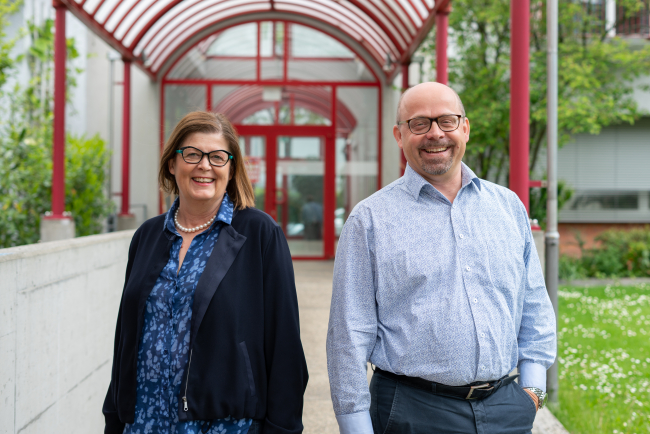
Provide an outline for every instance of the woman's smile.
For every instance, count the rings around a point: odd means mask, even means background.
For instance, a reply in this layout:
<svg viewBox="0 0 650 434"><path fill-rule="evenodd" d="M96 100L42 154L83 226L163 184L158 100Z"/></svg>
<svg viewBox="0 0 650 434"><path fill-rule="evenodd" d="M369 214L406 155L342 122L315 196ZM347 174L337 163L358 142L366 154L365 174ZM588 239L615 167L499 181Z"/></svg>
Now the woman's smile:
<svg viewBox="0 0 650 434"><path fill-rule="evenodd" d="M211 178L199 177L195 177L191 179L196 183L200 185L210 185L210 184L214 183L215 180Z"/></svg>

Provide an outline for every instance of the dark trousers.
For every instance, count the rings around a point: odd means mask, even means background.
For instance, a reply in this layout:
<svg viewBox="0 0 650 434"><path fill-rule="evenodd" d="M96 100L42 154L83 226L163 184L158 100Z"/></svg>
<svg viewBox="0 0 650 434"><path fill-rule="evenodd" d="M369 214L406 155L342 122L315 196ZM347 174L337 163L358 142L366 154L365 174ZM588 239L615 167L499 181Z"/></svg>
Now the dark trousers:
<svg viewBox="0 0 650 434"><path fill-rule="evenodd" d="M371 400L370 413L375 434L446 434L450 433L469 434L518 434L531 433L532 427L536 412L534 401L519 385L513 382L500 388L493 394L482 400L467 400L440 395L402 383L375 372L370 383Z"/></svg>

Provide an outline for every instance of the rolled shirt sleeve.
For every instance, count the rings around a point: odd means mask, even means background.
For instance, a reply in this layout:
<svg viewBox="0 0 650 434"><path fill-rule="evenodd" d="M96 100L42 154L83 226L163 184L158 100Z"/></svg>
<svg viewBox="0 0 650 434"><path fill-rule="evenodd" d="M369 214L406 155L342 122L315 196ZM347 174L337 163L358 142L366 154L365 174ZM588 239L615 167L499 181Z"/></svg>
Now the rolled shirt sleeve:
<svg viewBox="0 0 650 434"><path fill-rule="evenodd" d="M519 217L521 221L521 226L525 232L524 237L526 244L524 260L525 266L522 289L525 293L521 322L518 335L518 364L520 375L519 382L522 387L535 387L546 391L546 371L554 362L557 350L555 313L547 291L543 273L524 206L521 204Z"/></svg>

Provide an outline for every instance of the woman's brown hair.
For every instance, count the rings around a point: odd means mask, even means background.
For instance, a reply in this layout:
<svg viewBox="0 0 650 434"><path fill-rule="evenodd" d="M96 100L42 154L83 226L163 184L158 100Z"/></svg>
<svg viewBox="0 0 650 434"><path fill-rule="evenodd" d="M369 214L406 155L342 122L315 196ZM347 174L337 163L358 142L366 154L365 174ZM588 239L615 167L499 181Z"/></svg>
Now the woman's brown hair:
<svg viewBox="0 0 650 434"><path fill-rule="evenodd" d="M236 209L244 209L255 205L255 197L253 187L248 177L239 145L238 135L233 125L223 114L203 111L194 111L184 116L175 127L166 143L160 160L159 177L159 183L162 190L167 193L178 195L179 191L175 178L169 170L169 162L177 156L176 150L180 149L188 136L194 133L221 134L228 145L229 151L233 156L230 164L232 177L227 186L226 190Z"/></svg>

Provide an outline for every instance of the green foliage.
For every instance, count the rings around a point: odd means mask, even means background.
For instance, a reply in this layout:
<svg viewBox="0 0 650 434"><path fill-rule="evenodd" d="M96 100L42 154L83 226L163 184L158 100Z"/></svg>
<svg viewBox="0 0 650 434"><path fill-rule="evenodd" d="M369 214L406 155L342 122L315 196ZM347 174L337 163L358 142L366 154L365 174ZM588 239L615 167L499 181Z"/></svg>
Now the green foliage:
<svg viewBox="0 0 650 434"><path fill-rule="evenodd" d="M544 231L546 229L547 205L547 188L534 188L530 190L530 217L537 220ZM558 183L557 193L558 203L558 210L562 208L571 198L574 192L575 191L564 183L561 179Z"/></svg>
<svg viewBox="0 0 650 434"><path fill-rule="evenodd" d="M593 248L586 249L579 240L582 253L580 258L575 258L564 256L560 258L560 278L564 280L572 280L587 277L605 278L610 277L650 277L650 224L643 229L633 229L628 231L617 229L607 230L595 238L599 245Z"/></svg>
<svg viewBox="0 0 650 434"><path fill-rule="evenodd" d="M8 21L7 17L17 12L22 4L22 1L0 0L0 87L6 83L8 72L13 68L15 60L11 57L10 53L15 45L17 38L7 39L5 29L8 25Z"/></svg>
<svg viewBox="0 0 650 434"><path fill-rule="evenodd" d="M66 210L70 211L75 222L77 236L93 235L102 231L102 220L114 210L113 202L106 197L104 190L106 179L106 170L110 156L103 140L97 134L91 138L68 136L66 146Z"/></svg>
<svg viewBox="0 0 650 434"><path fill-rule="evenodd" d="M636 47L627 40L619 38L608 38L603 17L595 8L595 2L581 2L561 0L559 4L559 42L558 46L559 76L559 145L569 142L571 134L584 133L598 134L603 126L625 122L633 123L641 114L633 98L633 80L650 71L650 44L643 43ZM509 145L510 64L510 0L454 0L452 12L449 19L451 44L455 55L449 59L449 82L460 94L472 124L472 135L466 151L466 160L479 176L497 182L507 181ZM546 121L546 0L531 3L530 85L530 170L536 167L541 150L545 145ZM643 0L620 0L616 3L626 11L616 18L622 20L635 13L643 4ZM422 49L433 54L435 47L433 31Z"/></svg>
<svg viewBox="0 0 650 434"><path fill-rule="evenodd" d="M51 154L51 148L46 146L31 137L25 137L25 129L18 133L14 131L10 132L9 137L3 137L0 141L0 197L1 204L0 221L0 248L8 247L38 242L39 237L39 228L41 215L50 208L51 180L52 167Z"/></svg>
<svg viewBox="0 0 650 434"><path fill-rule="evenodd" d="M30 47L24 55L19 56L18 61L25 61L29 72L29 80L26 86L17 85L8 92L3 88L0 92L0 99L8 105L7 113L0 117L0 217L0 247L8 247L38 242L41 216L51 207L53 99L52 78L54 33L52 20L46 20L40 27L28 22L28 34L31 39ZM65 210L71 213L75 221L77 236L101 232L101 220L111 212L113 204L104 192L106 169L109 156L104 143L98 136L87 138L68 135L66 139L66 197ZM73 40L69 39L67 43L67 59L72 60L78 57ZM68 89L75 85L74 72L68 67L67 74ZM0 0L0 17L2 12L2 4Z"/></svg>
<svg viewBox="0 0 650 434"><path fill-rule="evenodd" d="M3 181L0 185L1 210L0 217L0 248L34 243L38 242L40 235L39 231L41 216L51 208L52 155L50 146L41 141L42 137L27 137L22 134L7 140L0 140L0 177ZM103 189L106 180L105 169L109 156L103 140L96 136L91 138L68 136L66 143L66 196L65 209L72 214L76 227L76 236L83 236L98 233L102 230L101 220L112 211L113 203L106 198Z"/></svg>
<svg viewBox="0 0 650 434"><path fill-rule="evenodd" d="M559 277L561 280L568 281L583 279L587 277L584 269L582 268L580 259L571 256L565 255L561 255L559 259Z"/></svg>
<svg viewBox="0 0 650 434"><path fill-rule="evenodd" d="M558 346L559 378L559 405L549 408L571 434L627 433L647 433L650 426L650 393L647 386L650 382L650 348L647 344L650 331L650 285L642 283L633 286L581 287L560 287L559 295Z"/></svg>

